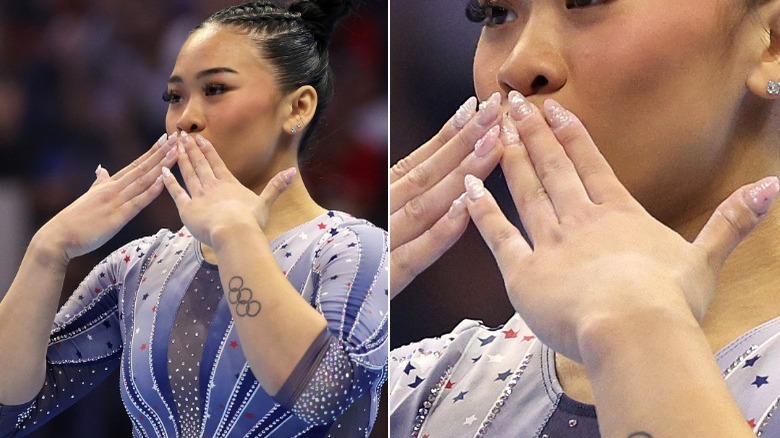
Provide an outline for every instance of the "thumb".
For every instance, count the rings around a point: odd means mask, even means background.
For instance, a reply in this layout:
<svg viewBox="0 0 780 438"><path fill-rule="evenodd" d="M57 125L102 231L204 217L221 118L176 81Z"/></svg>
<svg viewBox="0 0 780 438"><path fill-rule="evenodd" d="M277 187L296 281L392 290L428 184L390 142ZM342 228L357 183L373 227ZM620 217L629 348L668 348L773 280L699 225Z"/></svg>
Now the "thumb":
<svg viewBox="0 0 780 438"><path fill-rule="evenodd" d="M260 194L259 198L263 207L264 207L267 211L280 195L287 189L294 179L297 173L297 168L291 167L276 174L269 182Z"/></svg>
<svg viewBox="0 0 780 438"><path fill-rule="evenodd" d="M715 269L719 269L733 250L753 229L768 212L772 203L780 190L780 181L776 176L764 178L759 182L741 187L721 203L694 241L694 245L698 246L705 250L711 266Z"/></svg>
<svg viewBox="0 0 780 438"><path fill-rule="evenodd" d="M106 180L110 179L110 176L107 170L100 165L99 164L95 171L96 176L96 180L93 182L92 186L98 185L99 184Z"/></svg>

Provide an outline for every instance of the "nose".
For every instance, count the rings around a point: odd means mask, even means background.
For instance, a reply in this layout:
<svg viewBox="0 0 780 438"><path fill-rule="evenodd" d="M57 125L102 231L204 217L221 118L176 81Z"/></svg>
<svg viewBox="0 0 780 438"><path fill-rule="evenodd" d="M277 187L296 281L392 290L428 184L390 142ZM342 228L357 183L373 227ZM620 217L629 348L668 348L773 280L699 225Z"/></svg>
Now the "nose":
<svg viewBox="0 0 780 438"><path fill-rule="evenodd" d="M554 14L546 14L541 11L537 14L531 13L528 20L520 31L516 42L499 68L497 75L497 80L501 89L506 93L512 90L516 90L527 96L538 94L551 94L563 87L567 79L567 66L560 50L558 29L561 24L557 22Z"/></svg>
<svg viewBox="0 0 780 438"><path fill-rule="evenodd" d="M186 105L176 121L176 129L180 132L185 131L189 133L194 133L202 131L205 127L205 119L201 110L197 102L190 100Z"/></svg>

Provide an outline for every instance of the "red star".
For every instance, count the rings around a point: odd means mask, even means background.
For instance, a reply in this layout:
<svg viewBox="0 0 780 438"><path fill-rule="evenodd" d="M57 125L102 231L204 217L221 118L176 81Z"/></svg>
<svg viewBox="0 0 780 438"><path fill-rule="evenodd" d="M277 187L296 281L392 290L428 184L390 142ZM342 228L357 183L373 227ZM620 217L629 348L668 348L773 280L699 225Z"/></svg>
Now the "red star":
<svg viewBox="0 0 780 438"><path fill-rule="evenodd" d="M429 434L426 433L422 438L429 438Z"/></svg>
<svg viewBox="0 0 780 438"><path fill-rule="evenodd" d="M141 282L143 283L144 282L147 280L147 277L143 277Z"/></svg>
<svg viewBox="0 0 780 438"><path fill-rule="evenodd" d="M153 406L153 408L156 412L158 410L158 406L154 405L156 406Z"/></svg>
<svg viewBox="0 0 780 438"><path fill-rule="evenodd" d="M112 280L112 284L116 284L117 283L117 279L115 278L113 279Z"/></svg>
<svg viewBox="0 0 780 438"><path fill-rule="evenodd" d="M326 227L327 226L323 223L319 223L318 226L319 229L325 229Z"/></svg>
<svg viewBox="0 0 780 438"><path fill-rule="evenodd" d="M155 305L152 307L152 311L153 313L156 312L156 305Z"/></svg>
<svg viewBox="0 0 780 438"><path fill-rule="evenodd" d="M177 235L180 237L184 237L185 235L185 233L183 232L181 232Z"/></svg>
<svg viewBox="0 0 780 438"><path fill-rule="evenodd" d="M145 418L143 414L139 414L138 417L139 420L144 420Z"/></svg>
<svg viewBox="0 0 780 438"><path fill-rule="evenodd" d="M130 260L130 257L129 256L125 256L124 260L127 264Z"/></svg>
<svg viewBox="0 0 780 438"><path fill-rule="evenodd" d="M751 428L752 429L756 427L756 423L754 418L749 420L748 419L748 424Z"/></svg>
<svg viewBox="0 0 780 438"><path fill-rule="evenodd" d="M124 248L122 251L121 249L121 254L126 254L126 250Z"/></svg>
<svg viewBox="0 0 780 438"><path fill-rule="evenodd" d="M230 343L230 347L232 348L236 348L238 345L239 344L235 341L231 341Z"/></svg>
<svg viewBox="0 0 780 438"><path fill-rule="evenodd" d="M534 339L535 339L535 336L524 336L522 340L525 342L529 342Z"/></svg>
<svg viewBox="0 0 780 438"><path fill-rule="evenodd" d="M99 293L101 290L102 289L96 288L94 290L95 293Z"/></svg>
<svg viewBox="0 0 780 438"><path fill-rule="evenodd" d="M246 418L251 420L252 419L254 418L254 414L250 412L246 414Z"/></svg>
<svg viewBox="0 0 780 438"><path fill-rule="evenodd" d="M504 335L505 333L505 338L508 339L512 338L516 338L518 333L511 329L503 331Z"/></svg>
<svg viewBox="0 0 780 438"><path fill-rule="evenodd" d="M456 382L452 382L451 380L448 380L445 386L445 389L452 389L452 388Z"/></svg>
<svg viewBox="0 0 780 438"><path fill-rule="evenodd" d="M145 350L147 346L147 344L143 343L140 348L141 350Z"/></svg>
<svg viewBox="0 0 780 438"><path fill-rule="evenodd" d="M351 287L352 283L350 282L349 281L346 285L348 286L346 287Z"/></svg>

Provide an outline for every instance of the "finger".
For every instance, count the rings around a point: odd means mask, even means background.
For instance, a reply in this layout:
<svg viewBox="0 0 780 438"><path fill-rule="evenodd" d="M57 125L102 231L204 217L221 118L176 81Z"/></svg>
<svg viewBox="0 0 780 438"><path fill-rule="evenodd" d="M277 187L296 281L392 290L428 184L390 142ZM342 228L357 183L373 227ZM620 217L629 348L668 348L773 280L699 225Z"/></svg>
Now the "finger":
<svg viewBox="0 0 780 438"><path fill-rule="evenodd" d="M162 167L166 167L170 169L176 162L178 158L178 150L174 147L170 147L162 161L148 170L145 174L141 175L121 190L118 198L120 202L124 202L137 196L148 189L152 185L156 182L162 171Z"/></svg>
<svg viewBox="0 0 780 438"><path fill-rule="evenodd" d="M517 133L514 121L507 118L502 123L502 136L505 146L503 155L501 159L501 167L505 176L510 193L519 213L523 225L533 243L550 240L559 227L558 218L550 200L535 171L525 146Z"/></svg>
<svg viewBox="0 0 780 438"><path fill-rule="evenodd" d="M443 255L462 235L465 230L469 219L464 202L465 194L453 201L450 211L440 219L430 228L415 239L391 251L391 299L407 286L415 277Z"/></svg>
<svg viewBox="0 0 780 438"><path fill-rule="evenodd" d="M142 192L122 203L118 208L128 219L135 216L155 199L159 196L164 186L163 181L158 177L146 190Z"/></svg>
<svg viewBox="0 0 780 438"><path fill-rule="evenodd" d="M604 157L580 120L572 113L553 100L547 100L544 105L546 117L549 122L553 132L571 161L579 177L590 200L595 203L600 204L610 199L628 199L630 195L623 185L619 182L612 169Z"/></svg>
<svg viewBox="0 0 780 438"><path fill-rule="evenodd" d="M162 173L159 179L163 182L167 190L170 194L176 205L178 210L181 211L186 204L191 199L187 192L179 183L167 167L162 167Z"/></svg>
<svg viewBox="0 0 780 438"><path fill-rule="evenodd" d="M548 195L553 206L559 218L583 207L589 199L582 183L571 161L567 156L541 112L518 92L513 90L509 93L510 113L515 120L517 129L522 140L525 145L537 176Z"/></svg>
<svg viewBox="0 0 780 438"><path fill-rule="evenodd" d="M469 213L477 228L493 254L505 279L510 278L516 268L518 259L524 258L532 254L532 250L520 232L506 217L500 209L492 195L485 189L482 180L471 175L466 175L465 180L467 194L466 203Z"/></svg>
<svg viewBox="0 0 780 438"><path fill-rule="evenodd" d="M148 163L161 160L167 151L175 142L177 135L175 132L171 137L164 134L158 140L149 150L127 166L117 172L113 175L112 179L122 181L124 185L129 181L133 181L141 174L148 170ZM147 162L147 168L140 171L136 170ZM135 171L136 173L128 177L128 174ZM161 143L160 139L163 139Z"/></svg>
<svg viewBox="0 0 780 438"><path fill-rule="evenodd" d="M178 165L184 181L184 183L191 196L194 196L202 193L202 184L182 143L184 135L182 134L177 148L178 154Z"/></svg>
<svg viewBox="0 0 780 438"><path fill-rule="evenodd" d="M110 176L107 170L100 165L99 164L95 171L96 176L96 180L93 182L92 187L110 179Z"/></svg>
<svg viewBox="0 0 780 438"><path fill-rule="evenodd" d="M188 133L183 132L181 139L181 143L193 168L194 171L202 185L204 185L216 179L216 178L210 164L204 155L200 147Z"/></svg>
<svg viewBox="0 0 780 438"><path fill-rule="evenodd" d="M405 159L400 161L391 169L391 173L397 176L391 184L390 205L391 213L396 211L409 201L427 190L460 165L462 161L474 148L474 144L481 138L500 120L501 97L499 93L494 93L486 102L480 105L480 111L460 131L443 143L441 142L447 136L435 137ZM454 198L446 200L447 208Z"/></svg>
<svg viewBox="0 0 780 438"><path fill-rule="evenodd" d="M396 248L416 238L426 230L432 227L449 209L453 200L463 192L463 178L467 173L472 173L484 178L494 169L501 157L503 147L498 138L500 129L496 126L488 131L475 145L475 151L468 155L465 160L430 189L410 200L401 208L392 213L390 217L390 226L392 230L390 237L391 248ZM476 152L477 145L480 152L483 156L478 156ZM393 193L391 188L391 199Z"/></svg>
<svg viewBox="0 0 780 438"><path fill-rule="evenodd" d="M777 177L768 177L754 184L743 186L721 203L693 243L705 251L710 265L716 270L720 268L734 248L747 236L766 214L769 210L780 189L780 182Z"/></svg>
<svg viewBox="0 0 780 438"><path fill-rule="evenodd" d="M221 179L232 177L232 174L224 163L211 142L198 133L195 138L197 144L210 165L213 172L216 178Z"/></svg>
<svg viewBox="0 0 780 438"><path fill-rule="evenodd" d="M397 162L390 170L390 180L391 184L406 175L410 170L429 158L437 151L454 137L472 118L476 112L477 106L477 98L472 96L462 104L456 112L435 136L414 151L408 156Z"/></svg>
<svg viewBox="0 0 780 438"><path fill-rule="evenodd" d="M270 209L271 206L282 193L287 189L294 179L297 174L297 170L294 166L276 174L269 182L260 194L259 197L261 203L266 209Z"/></svg>

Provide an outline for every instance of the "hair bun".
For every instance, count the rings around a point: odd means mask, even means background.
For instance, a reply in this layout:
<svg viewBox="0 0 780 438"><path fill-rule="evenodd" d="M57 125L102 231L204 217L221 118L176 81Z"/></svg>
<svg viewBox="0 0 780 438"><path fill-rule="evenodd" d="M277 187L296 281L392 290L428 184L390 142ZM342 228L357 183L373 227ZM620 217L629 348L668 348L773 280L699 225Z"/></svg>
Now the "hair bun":
<svg viewBox="0 0 780 438"><path fill-rule="evenodd" d="M318 41L322 48L327 47L334 28L339 19L346 15L357 6L358 0L299 0L292 3L288 9L290 12L299 13L306 26L312 33Z"/></svg>

